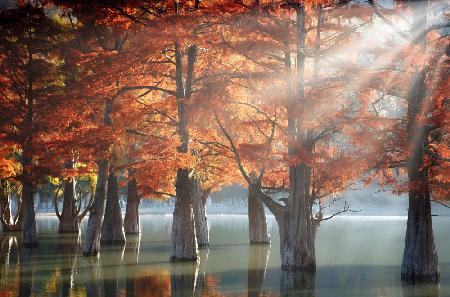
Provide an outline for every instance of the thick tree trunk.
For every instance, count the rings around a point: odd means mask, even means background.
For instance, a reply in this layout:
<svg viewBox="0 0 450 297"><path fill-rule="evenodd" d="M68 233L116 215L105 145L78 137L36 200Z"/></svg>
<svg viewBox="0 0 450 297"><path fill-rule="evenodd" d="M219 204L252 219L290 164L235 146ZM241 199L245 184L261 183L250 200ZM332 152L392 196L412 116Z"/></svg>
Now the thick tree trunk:
<svg viewBox="0 0 450 297"><path fill-rule="evenodd" d="M198 248L195 229L195 224L191 201L191 182L188 169L178 169L176 183L176 200L173 214L173 218L171 240L171 261L193 261L197 260L198 254Z"/></svg>
<svg viewBox="0 0 450 297"><path fill-rule="evenodd" d="M435 247L432 224L430 198L428 193L412 191L409 195L409 203L408 218L403 258L401 271L403 280L414 281L435 281L439 280L439 276L438 255Z"/></svg>
<svg viewBox="0 0 450 297"><path fill-rule="evenodd" d="M118 184L117 177L114 172L111 171L108 179L107 196L105 212L102 226L101 235L101 244L108 245L125 245L125 236L123 226L123 222L119 198L119 189Z"/></svg>
<svg viewBox="0 0 450 297"><path fill-rule="evenodd" d="M196 261L198 256L198 249L192 205L192 184L190 176L190 169L186 168L178 168L176 180L176 200L173 214L173 218L171 240L171 261ZM188 48L188 62L186 74L186 87L183 86L182 58L178 42L175 43L176 81L176 89L178 120L178 132L180 140L180 145L177 150L181 153L189 153L189 133L187 125L188 118L186 108L186 101L190 98L192 90L194 74L194 69L197 53L197 46L193 45Z"/></svg>
<svg viewBox="0 0 450 297"><path fill-rule="evenodd" d="M85 239L83 245L83 255L86 256L97 255L100 247L100 231L101 231L104 208L105 199L107 183L107 179L108 161L103 160L98 162L98 169L96 189L93 203L91 207L85 234Z"/></svg>
<svg viewBox="0 0 450 297"><path fill-rule="evenodd" d="M262 285L265 277L268 260L269 256L270 246L266 245L251 245L249 248L248 271L248 297L259 297L262 292Z"/></svg>
<svg viewBox="0 0 450 297"><path fill-rule="evenodd" d="M432 281L439 281L439 273L438 258L435 246L433 233L431 213L430 192L428 181L428 168L424 166L425 150L428 143L428 136L424 124L418 119L423 113L427 113L427 107L424 103L426 95L425 77L426 69L417 70L413 75L410 85L408 97L408 109L407 113L408 121L407 129L408 133L408 148L412 148L407 164L408 178L410 184L408 218L405 242L405 246L401 270L402 279L408 281L415 281L419 280ZM412 32L424 32L426 25L427 1L410 1L413 19L413 28ZM425 35L414 41L418 46L425 48Z"/></svg>
<svg viewBox="0 0 450 297"><path fill-rule="evenodd" d="M36 248L38 245L38 241L36 223L35 219L34 198L33 191L34 189L29 170L31 170L31 157L27 157L24 151L24 157L23 164L25 168L28 167L28 170L24 169L23 175L22 192L22 199L24 215L23 222L23 246L26 248Z"/></svg>
<svg viewBox="0 0 450 297"><path fill-rule="evenodd" d="M63 205L63 207L58 230L59 233L79 233L79 226L78 215L75 202L75 183L73 177L64 182Z"/></svg>
<svg viewBox="0 0 450 297"><path fill-rule="evenodd" d="M140 230L139 217L139 209L140 199L137 192L137 185L136 180L133 176L128 182L127 199L126 211L124 221L124 228L125 234L139 234Z"/></svg>
<svg viewBox="0 0 450 297"><path fill-rule="evenodd" d="M297 165L289 167L289 179L290 189L288 201L283 212L277 214L276 216L279 227L280 237L280 249L282 268L284 270L292 270L315 271L316 266L315 253L315 246L316 224L313 220L311 212L312 204L310 193L311 168L303 162ZM307 130L304 124L299 117L298 111L305 112L306 106L304 91L304 60L305 62L304 50L306 33L305 26L306 13L303 4L295 4L297 29L296 35L297 41L297 52L296 56L297 64L297 71L296 92L295 96L291 96L289 105L287 106L288 116L288 130L289 134L292 139L288 146L288 155L296 157L298 153L298 148L300 145L305 152L312 153L311 134ZM286 68L290 71L290 61L286 61ZM285 55L290 59L288 51Z"/></svg>
<svg viewBox="0 0 450 297"><path fill-rule="evenodd" d="M258 186L253 184L248 186L248 212L249 234L250 244L270 244L270 237L268 232L267 223L266 217L263 204L260 198L259 199L260 190Z"/></svg>
<svg viewBox="0 0 450 297"><path fill-rule="evenodd" d="M316 264L315 255L315 246L316 224L312 219L310 198L307 191L309 190L309 168L305 165L300 165L297 167L290 168L290 190L289 199L286 211L282 215L277 217L280 235L280 248L282 268L288 270L293 270L298 269L310 271L315 271Z"/></svg>
<svg viewBox="0 0 450 297"><path fill-rule="evenodd" d="M192 195L192 205L194 216L195 222L195 226L197 241L199 247L207 247L209 244L209 229L206 212L206 204L209 193L209 191L202 189L201 184L198 180L192 178L192 189L191 187Z"/></svg>
<svg viewBox="0 0 450 297"><path fill-rule="evenodd" d="M4 211L4 218L0 219L2 226L2 232L18 232L22 231L23 227L23 221L24 211L23 204L20 200L19 203L18 208L18 212L14 218L12 217L10 205L10 200L11 198L9 196L8 200L9 200Z"/></svg>
<svg viewBox="0 0 450 297"><path fill-rule="evenodd" d="M0 214L0 220L2 227L2 232L6 233L7 232L17 232L22 231L23 223L23 204L19 199L18 206L17 214L13 216L11 212L11 195L9 192L9 187L7 181L2 181L2 185L0 191L0 209L1 207Z"/></svg>

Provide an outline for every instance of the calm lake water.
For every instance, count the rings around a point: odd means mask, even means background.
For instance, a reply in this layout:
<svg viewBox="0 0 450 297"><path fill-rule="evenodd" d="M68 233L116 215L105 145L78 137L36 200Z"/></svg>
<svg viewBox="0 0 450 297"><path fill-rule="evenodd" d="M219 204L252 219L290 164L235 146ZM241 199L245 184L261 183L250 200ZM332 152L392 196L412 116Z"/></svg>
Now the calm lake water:
<svg viewBox="0 0 450 297"><path fill-rule="evenodd" d="M200 263L189 263L173 264L169 263L171 216L157 215L146 215L141 217L142 236L128 237L125 248L103 248L98 258L84 258L80 256L80 248L77 244L81 239L76 236L57 235L57 218L41 216L37 219L40 241L39 250L30 254L20 252L20 237L0 235L0 297L57 296L134 296L359 296L450 296L450 217L433 217L433 223L441 270L441 285L409 285L400 283L400 269L406 221L406 217L339 217L323 223L319 230L316 247L317 269L316 274L306 273L282 272L280 268L278 228L273 217L269 217L272 244L268 246L249 246L247 217L242 215L209 216L210 227L210 247L200 251Z"/></svg>

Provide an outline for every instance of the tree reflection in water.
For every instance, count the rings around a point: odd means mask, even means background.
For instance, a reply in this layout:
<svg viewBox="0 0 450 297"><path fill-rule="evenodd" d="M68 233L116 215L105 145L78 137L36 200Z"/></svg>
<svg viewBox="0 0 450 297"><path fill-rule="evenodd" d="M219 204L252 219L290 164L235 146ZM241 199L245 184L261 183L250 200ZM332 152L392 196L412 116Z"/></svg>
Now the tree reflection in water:
<svg viewBox="0 0 450 297"><path fill-rule="evenodd" d="M206 277L206 272L207 264L208 260L209 250L208 248L203 248L199 249L199 258L198 273L195 285L194 294L195 297L199 297L204 295L202 295L202 290L207 286Z"/></svg>
<svg viewBox="0 0 450 297"><path fill-rule="evenodd" d="M0 291L2 295L9 296L18 296L19 279L18 277L20 268L19 263L19 259L18 240L16 236L12 235L2 235L0 239Z"/></svg>
<svg viewBox="0 0 450 297"><path fill-rule="evenodd" d="M36 258L37 254L37 249L32 248L30 249L21 247L20 241L18 245L19 249L19 292L18 297L27 297L31 296L33 280L34 275Z"/></svg>
<svg viewBox="0 0 450 297"><path fill-rule="evenodd" d="M102 247L100 255L100 263L103 270L103 279L105 296L110 297L114 297L119 296L119 273L122 263L123 256L124 252L124 246L109 246L107 247Z"/></svg>
<svg viewBox="0 0 450 297"><path fill-rule="evenodd" d="M288 270L281 270L280 283L280 295L284 297L298 296L299 297L315 297L315 287L316 273L308 271Z"/></svg>
<svg viewBox="0 0 450 297"><path fill-rule="evenodd" d="M81 270L84 277L83 280L85 284L86 295L90 297L102 297L102 289L100 279L101 281L101 268L97 257L83 257L81 262L83 267Z"/></svg>
<svg viewBox="0 0 450 297"><path fill-rule="evenodd" d="M414 283L410 282L402 282L402 285L403 297L439 297L440 295L440 287L438 283L430 282L422 282L424 283L418 282Z"/></svg>
<svg viewBox="0 0 450 297"><path fill-rule="evenodd" d="M269 255L270 249L270 245L250 245L249 248L248 271L248 296L253 297L260 297L262 290L262 285L265 277L266 271Z"/></svg>
<svg viewBox="0 0 450 297"><path fill-rule="evenodd" d="M135 297L135 281L139 259L140 238L140 234L126 234L126 242L122 265L125 270L125 285L126 297Z"/></svg>
<svg viewBox="0 0 450 297"><path fill-rule="evenodd" d="M72 288L73 289L78 267L78 257L80 250L80 234L60 234L58 240L58 245L57 249L61 256L61 269L60 267L61 275L61 296L70 296Z"/></svg>
<svg viewBox="0 0 450 297"><path fill-rule="evenodd" d="M236 275L228 271L211 274L207 273L217 267L207 270L208 263L216 254L207 249L200 250L198 263L153 263L148 266L147 251L140 251L140 239L138 235L128 236L124 250L110 247L102 249L99 257L81 258L79 235L59 235L55 237L49 237L37 251L22 250L19 236L12 234L0 236L0 296L17 297L63 297L67 296L88 297L167 297L171 296L220 297L236 296L241 297L298 296L303 297L336 296L362 296L366 291L368 296L374 296L381 293L387 296L420 297L437 297L442 296L439 285L432 283L401 283L389 276L397 275L397 271L380 267L376 269L332 266L328 267L319 266L316 273L300 271L285 271L276 269L267 270L270 246L266 245L255 245L249 246L247 278L247 290L240 288L236 291ZM276 282L279 276L279 288L272 288L274 277ZM376 278L383 273L388 275L384 278ZM263 289L266 282L268 289ZM441 291L446 290L444 285Z"/></svg>

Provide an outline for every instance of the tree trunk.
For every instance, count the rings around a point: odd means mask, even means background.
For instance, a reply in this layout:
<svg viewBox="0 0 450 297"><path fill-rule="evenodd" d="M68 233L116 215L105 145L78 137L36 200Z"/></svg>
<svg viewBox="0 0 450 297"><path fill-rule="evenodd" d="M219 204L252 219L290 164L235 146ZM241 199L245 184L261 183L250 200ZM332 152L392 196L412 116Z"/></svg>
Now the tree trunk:
<svg viewBox="0 0 450 297"><path fill-rule="evenodd" d="M316 266L315 253L315 244L316 224L313 220L311 212L312 204L310 193L311 168L303 162L297 165L289 167L289 180L290 188L288 200L284 211L276 215L280 234L280 249L282 268L285 270L298 270L315 271ZM301 146L304 152L312 153L311 134L312 133L308 132L298 115L298 111L305 112L306 105L304 91L304 62L305 58L303 49L305 44L305 37L306 35L305 24L306 15L304 5L295 3L297 28L297 67L296 96L292 96L288 108L288 131L293 140L288 145L288 154L293 157L296 157L298 153L298 147ZM285 66L290 68L290 62Z"/></svg>
<svg viewBox="0 0 450 297"><path fill-rule="evenodd" d="M97 255L100 247L100 231L101 231L104 208L105 199L107 183L107 177L108 161L104 160L98 162L98 169L96 189L94 199L90 212L86 229L86 233L85 238L83 245L83 255L86 256Z"/></svg>
<svg viewBox="0 0 450 297"><path fill-rule="evenodd" d="M258 196L260 192L259 186L251 184L248 188L248 214L249 230L249 234L250 244L270 244L270 237L268 233L267 222L263 204Z"/></svg>
<svg viewBox="0 0 450 297"><path fill-rule="evenodd" d="M59 224L58 233L79 233L79 224L78 215L75 202L75 183L73 177L64 182L63 206L61 217Z"/></svg>
<svg viewBox="0 0 450 297"><path fill-rule="evenodd" d="M123 222L119 198L119 191L117 177L113 171L111 171L108 179L107 196L105 212L102 226L101 235L101 244L108 245L125 245L125 236L123 226Z"/></svg>
<svg viewBox="0 0 450 297"><path fill-rule="evenodd" d="M176 190L176 200L173 214L173 218L171 240L171 261L193 261L197 260L198 254L197 242L194 217L191 201L191 182L188 169L177 169Z"/></svg>
<svg viewBox="0 0 450 297"><path fill-rule="evenodd" d="M23 246L26 248L36 248L38 245L38 241L36 223L35 217L33 185L31 178L31 166L32 160L25 151L24 153L23 152L23 161L24 168L23 172L22 193L22 199L24 215L23 222Z"/></svg>
<svg viewBox="0 0 450 297"><path fill-rule="evenodd" d="M408 134L407 138L408 142L408 147L412 149L408 159L407 169L408 171L408 179L410 184L408 217L404 251L401 272L403 280L410 281L422 280L429 281L439 281L439 273L438 258L435 246L433 233L431 213L430 191L428 181L428 168L424 165L425 149L428 143L428 136L423 123L418 119L422 114L427 112L424 102L426 96L425 83L426 69L417 69L412 78L409 90L408 99L408 109L407 113L408 121L407 128ZM410 1L413 19L413 28L412 32L424 32L426 25L427 1ZM416 40L415 43L425 49L425 35Z"/></svg>
<svg viewBox="0 0 450 297"><path fill-rule="evenodd" d="M173 214L173 218L171 240L171 261L196 261L198 256L198 248L195 227L194 216L192 208L192 182L189 175L191 169L185 168L178 168L176 180L176 200ZM186 102L191 96L194 74L194 69L197 53L197 46L193 45L188 48L188 62L186 74L186 87L184 88L183 83L182 58L178 42L175 43L176 81L176 91L178 118L178 131L180 142L178 149L179 153L189 153L189 133L187 125L188 118L186 108Z"/></svg>
<svg viewBox="0 0 450 297"><path fill-rule="evenodd" d="M127 200L126 211L124 221L124 228L125 234L139 234L140 230L139 217L139 209L140 199L137 192L137 184L134 176L128 181ZM131 169L129 174L132 174Z"/></svg>
<svg viewBox="0 0 450 297"><path fill-rule="evenodd" d="M290 168L290 190L289 199L286 211L282 215L277 217L280 235L280 248L282 267L283 269L292 270L298 269L310 271L315 271L316 262L315 257L315 246L316 224L312 219L310 211L311 209L310 198L307 191L309 190L309 168L305 165L300 165L297 167Z"/></svg>
<svg viewBox="0 0 450 297"><path fill-rule="evenodd" d="M199 247L207 247L209 244L209 229L206 212L206 204L209 193L209 191L202 189L201 183L197 179L192 179L192 205L194 216L195 222L195 226L197 241Z"/></svg>
<svg viewBox="0 0 450 297"><path fill-rule="evenodd" d="M0 198L0 220L2 227L2 232L17 232L22 230L23 224L23 203L19 200L17 213L14 217L11 213L11 195L8 183L7 181L1 181Z"/></svg>
<svg viewBox="0 0 450 297"><path fill-rule="evenodd" d="M4 214L3 218L0 219L2 226L2 232L18 232L22 231L23 227L23 223L24 209L23 204L19 199L19 203L17 213L14 217L12 217L11 210L11 197L8 197L7 203L4 210Z"/></svg>

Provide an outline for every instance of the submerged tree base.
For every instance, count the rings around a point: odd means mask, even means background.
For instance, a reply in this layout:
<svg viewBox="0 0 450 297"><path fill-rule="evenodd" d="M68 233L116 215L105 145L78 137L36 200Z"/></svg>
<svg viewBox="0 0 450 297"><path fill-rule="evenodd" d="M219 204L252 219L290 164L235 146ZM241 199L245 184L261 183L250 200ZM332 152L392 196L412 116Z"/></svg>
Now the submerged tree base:
<svg viewBox="0 0 450 297"><path fill-rule="evenodd" d="M126 244L126 240L101 240L100 243L103 246L122 246Z"/></svg>
<svg viewBox="0 0 450 297"><path fill-rule="evenodd" d="M208 248L209 247L209 243L198 243L198 248Z"/></svg>
<svg viewBox="0 0 450 297"><path fill-rule="evenodd" d="M198 262L199 258L198 256L194 258L181 258L173 257L174 256L170 257L170 262L174 263L179 262Z"/></svg>
<svg viewBox="0 0 450 297"><path fill-rule="evenodd" d="M440 279L440 277L439 273L430 275L424 275L406 274L402 273L401 276L402 283L406 285L413 285L423 283L438 283Z"/></svg>
<svg viewBox="0 0 450 297"><path fill-rule="evenodd" d="M37 249L39 245L38 242L31 242L25 243L25 242L22 244L24 249Z"/></svg>
<svg viewBox="0 0 450 297"><path fill-rule="evenodd" d="M271 243L271 241L270 240L266 240L264 241L250 241L250 245L270 245Z"/></svg>
<svg viewBox="0 0 450 297"><path fill-rule="evenodd" d="M89 252L83 252L83 257L91 257L96 256L98 255L98 251L91 251Z"/></svg>
<svg viewBox="0 0 450 297"><path fill-rule="evenodd" d="M316 265L303 266L291 265L287 265L285 264L281 266L281 270L283 271L290 272L305 272L312 273L316 272Z"/></svg>

